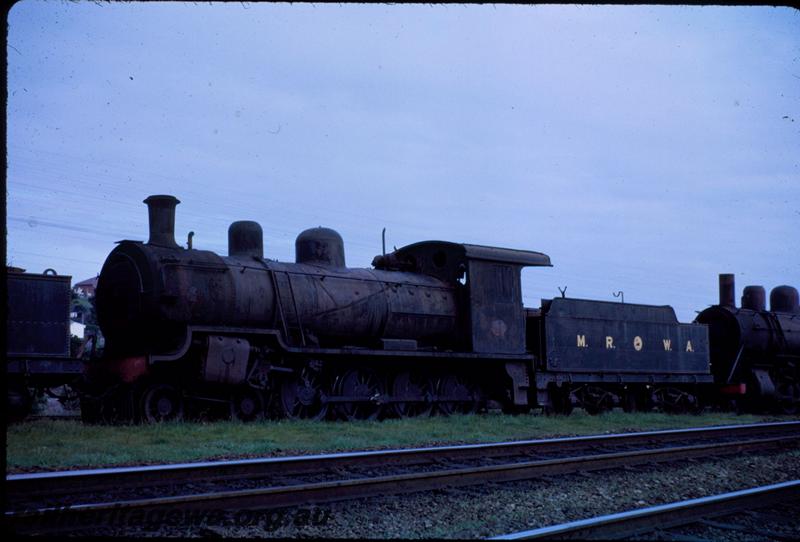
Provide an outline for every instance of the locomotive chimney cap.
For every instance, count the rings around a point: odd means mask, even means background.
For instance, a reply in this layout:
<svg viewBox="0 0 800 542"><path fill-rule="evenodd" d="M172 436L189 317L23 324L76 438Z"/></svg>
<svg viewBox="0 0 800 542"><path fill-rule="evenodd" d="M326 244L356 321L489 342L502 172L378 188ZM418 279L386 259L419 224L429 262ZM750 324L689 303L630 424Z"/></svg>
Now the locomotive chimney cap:
<svg viewBox="0 0 800 542"><path fill-rule="evenodd" d="M149 205L152 203L157 204L165 204L163 203L178 205L176 204L182 203L175 196L169 195L150 195L142 202Z"/></svg>
<svg viewBox="0 0 800 542"><path fill-rule="evenodd" d="M175 221L175 208L180 202L177 198L171 195L151 195L142 201L148 206L149 224L149 236L148 244L171 248L180 248L175 241L174 237Z"/></svg>

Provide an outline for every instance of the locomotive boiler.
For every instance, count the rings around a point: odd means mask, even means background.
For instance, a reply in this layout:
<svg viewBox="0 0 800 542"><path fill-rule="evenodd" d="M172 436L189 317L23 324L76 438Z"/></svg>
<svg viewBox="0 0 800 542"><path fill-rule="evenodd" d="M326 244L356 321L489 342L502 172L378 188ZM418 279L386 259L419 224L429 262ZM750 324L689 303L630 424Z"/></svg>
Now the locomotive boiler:
<svg viewBox="0 0 800 542"><path fill-rule="evenodd" d="M727 396L742 399L747 407L772 405L782 412L791 414L800 411L800 307L797 288L785 285L774 288L770 294L770 308L766 308L766 292L763 286L748 286L744 288L740 308L735 305L735 280L733 274L720 274L719 279L720 304L707 308L698 315L696 321L708 325L713 373L722 393Z"/></svg>
<svg viewBox="0 0 800 542"><path fill-rule="evenodd" d="M342 238L332 229L316 228L301 232L296 241L296 263L290 264L263 259L262 228L253 221L234 222L229 228L229 255L222 257L210 251L183 249L175 243L172 228L177 200L170 196L154 196L145 200L150 209L151 231L148 243L124 241L109 255L100 275L97 297L99 322L106 334L112 353L127 356L162 353L178 348L185 339L187 326L223 325L234 328L280 329L287 344L321 347L336 347L345 345L375 346L378 339L414 339L420 345L445 344L454 337L456 326L456 290L451 284L427 275L346 268Z"/></svg>

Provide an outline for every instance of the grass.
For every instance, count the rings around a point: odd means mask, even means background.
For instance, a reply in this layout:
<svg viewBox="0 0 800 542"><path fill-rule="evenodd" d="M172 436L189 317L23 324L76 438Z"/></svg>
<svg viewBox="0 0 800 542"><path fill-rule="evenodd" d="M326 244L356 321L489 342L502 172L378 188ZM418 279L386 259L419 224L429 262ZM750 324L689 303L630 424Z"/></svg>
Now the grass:
<svg viewBox="0 0 800 542"><path fill-rule="evenodd" d="M772 419L762 416L713 413L700 416L613 412L599 416L589 416L579 410L567 417L534 415L508 416L496 413L370 422L267 421L248 424L233 421L178 423L130 426L86 426L77 421L40 420L7 426L7 472L192 461L208 459L329 452L351 450L474 442L486 442L558 436L664 429L695 426L759 422Z"/></svg>

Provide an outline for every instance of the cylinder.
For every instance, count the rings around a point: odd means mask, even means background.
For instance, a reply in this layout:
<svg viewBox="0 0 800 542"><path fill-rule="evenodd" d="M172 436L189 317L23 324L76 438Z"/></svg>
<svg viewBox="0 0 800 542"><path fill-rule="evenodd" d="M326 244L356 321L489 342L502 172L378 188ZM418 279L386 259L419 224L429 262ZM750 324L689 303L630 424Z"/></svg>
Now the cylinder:
<svg viewBox="0 0 800 542"><path fill-rule="evenodd" d="M319 227L306 230L300 233L296 239L296 263L300 263L324 266L335 268L345 268L345 260L344 249L342 237L334 230L327 228Z"/></svg>
<svg viewBox="0 0 800 542"><path fill-rule="evenodd" d="M719 274L719 305L730 308L735 308L735 283L734 274Z"/></svg>
<svg viewBox="0 0 800 542"><path fill-rule="evenodd" d="M260 225L254 221L236 221L231 224L228 231L228 236L229 248L228 255L232 257L237 256L250 256L258 258L263 258L263 231Z"/></svg>
<svg viewBox="0 0 800 542"><path fill-rule="evenodd" d="M751 285L744 288L741 303L742 308L757 311L766 311L766 293L764 287L757 285Z"/></svg>
<svg viewBox="0 0 800 542"><path fill-rule="evenodd" d="M770 294L770 310L774 312L783 312L795 314L800 313L799 301L798 296L798 292L796 288L786 285L774 287Z"/></svg>
<svg viewBox="0 0 800 542"><path fill-rule="evenodd" d="M148 205L149 219L149 237L148 244L171 248L180 248L175 241L174 235L175 223L175 207L181 202L172 195L151 195L143 201Z"/></svg>

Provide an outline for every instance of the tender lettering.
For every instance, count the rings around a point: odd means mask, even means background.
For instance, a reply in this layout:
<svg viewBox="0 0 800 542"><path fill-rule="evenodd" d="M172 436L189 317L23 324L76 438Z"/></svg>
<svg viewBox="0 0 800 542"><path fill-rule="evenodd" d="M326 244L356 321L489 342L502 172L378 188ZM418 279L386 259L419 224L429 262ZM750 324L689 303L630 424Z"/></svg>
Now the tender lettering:
<svg viewBox="0 0 800 542"><path fill-rule="evenodd" d="M615 348L613 344L613 337L610 336L606 336L606 349L613 349Z"/></svg>
<svg viewBox="0 0 800 542"><path fill-rule="evenodd" d="M577 347L581 348L585 348L587 347L585 335L577 335Z"/></svg>
<svg viewBox="0 0 800 542"><path fill-rule="evenodd" d="M665 339L663 340L664 350L667 351L671 351L671 340L669 339Z"/></svg>
<svg viewBox="0 0 800 542"><path fill-rule="evenodd" d="M637 351L641 351L643 347L643 341L641 337L637 335L634 339L633 344L635 350Z"/></svg>
<svg viewBox="0 0 800 542"><path fill-rule="evenodd" d="M686 350L688 352L693 352L693 349L691 341L687 341Z"/></svg>

